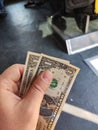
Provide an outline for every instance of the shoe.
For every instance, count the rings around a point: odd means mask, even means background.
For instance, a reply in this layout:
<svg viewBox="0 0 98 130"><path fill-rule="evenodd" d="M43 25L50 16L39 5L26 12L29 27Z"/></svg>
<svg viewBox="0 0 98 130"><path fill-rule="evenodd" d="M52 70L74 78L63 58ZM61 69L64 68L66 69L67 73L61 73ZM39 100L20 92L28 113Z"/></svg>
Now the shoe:
<svg viewBox="0 0 98 130"><path fill-rule="evenodd" d="M43 2L39 2L34 4L36 5L34 6L40 6L44 4Z"/></svg>
<svg viewBox="0 0 98 130"><path fill-rule="evenodd" d="M79 29L82 30L83 33L85 33L89 30L88 29L89 24L90 16L86 14L79 14L81 13L75 15L75 17L76 23Z"/></svg>
<svg viewBox="0 0 98 130"><path fill-rule="evenodd" d="M0 10L0 17L4 17L7 16L7 13L5 9L4 8Z"/></svg>
<svg viewBox="0 0 98 130"><path fill-rule="evenodd" d="M61 16L60 15L56 15L54 16L53 16L52 20L52 24L53 24L58 27L61 31L64 31L66 28L66 23L65 19Z"/></svg>
<svg viewBox="0 0 98 130"><path fill-rule="evenodd" d="M44 4L44 2L40 2L36 3L32 2L29 2L23 6L25 6L25 8L33 8L31 7L35 8L33 7L38 7Z"/></svg>
<svg viewBox="0 0 98 130"><path fill-rule="evenodd" d="M41 2L37 3L31 2L29 2L23 6L25 6L25 8L33 8L31 7L35 8L33 7L38 7L44 4Z"/></svg>
<svg viewBox="0 0 98 130"><path fill-rule="evenodd" d="M90 16L90 20L94 20L98 19L98 14L93 14Z"/></svg>
<svg viewBox="0 0 98 130"><path fill-rule="evenodd" d="M27 8L31 8L35 6L35 3L33 2L29 2L24 5L26 9Z"/></svg>

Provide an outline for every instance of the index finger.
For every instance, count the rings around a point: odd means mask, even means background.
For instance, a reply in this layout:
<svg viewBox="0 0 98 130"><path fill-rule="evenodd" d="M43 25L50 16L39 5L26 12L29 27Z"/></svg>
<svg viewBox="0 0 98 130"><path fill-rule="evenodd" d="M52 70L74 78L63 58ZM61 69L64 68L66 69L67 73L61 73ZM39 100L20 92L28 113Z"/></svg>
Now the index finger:
<svg viewBox="0 0 98 130"><path fill-rule="evenodd" d="M22 64L15 64L13 65L4 71L1 75L2 78L5 79L10 80L14 82L18 82L22 76L23 74L24 69L24 65Z"/></svg>

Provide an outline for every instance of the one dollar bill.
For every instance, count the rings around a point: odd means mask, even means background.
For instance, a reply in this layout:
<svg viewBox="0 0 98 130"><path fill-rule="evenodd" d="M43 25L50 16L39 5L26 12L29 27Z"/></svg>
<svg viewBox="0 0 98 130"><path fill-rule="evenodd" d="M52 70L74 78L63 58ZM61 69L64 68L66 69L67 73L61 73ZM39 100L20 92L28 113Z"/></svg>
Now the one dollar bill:
<svg viewBox="0 0 98 130"><path fill-rule="evenodd" d="M29 51L27 55L25 66L24 74L23 74L20 90L20 96L23 97L29 88L29 87L31 84L36 73L37 68L40 62L39 62L41 58L40 54L32 52Z"/></svg>

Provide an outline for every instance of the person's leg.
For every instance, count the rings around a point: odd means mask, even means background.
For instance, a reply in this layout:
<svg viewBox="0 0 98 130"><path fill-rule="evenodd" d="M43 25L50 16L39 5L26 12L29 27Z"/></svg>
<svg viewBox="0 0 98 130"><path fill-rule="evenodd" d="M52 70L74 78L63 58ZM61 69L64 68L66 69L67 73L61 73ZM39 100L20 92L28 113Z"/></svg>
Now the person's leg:
<svg viewBox="0 0 98 130"><path fill-rule="evenodd" d="M0 10L4 8L4 4L2 3L5 1L1 0L0 1Z"/></svg>
<svg viewBox="0 0 98 130"><path fill-rule="evenodd" d="M6 10L5 12L4 4L4 0L0 0L0 17L5 17L7 14Z"/></svg>

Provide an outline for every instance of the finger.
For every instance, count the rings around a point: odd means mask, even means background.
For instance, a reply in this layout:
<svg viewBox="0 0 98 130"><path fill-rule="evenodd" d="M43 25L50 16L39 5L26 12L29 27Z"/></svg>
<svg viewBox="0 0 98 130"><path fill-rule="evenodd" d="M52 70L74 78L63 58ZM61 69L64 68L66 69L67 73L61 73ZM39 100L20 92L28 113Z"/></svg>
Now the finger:
<svg viewBox="0 0 98 130"><path fill-rule="evenodd" d="M1 75L4 79L8 79L14 81L15 82L19 81L19 80L21 77L23 73L24 69L24 65L20 64L15 64L13 65L4 71Z"/></svg>
<svg viewBox="0 0 98 130"><path fill-rule="evenodd" d="M18 84L23 74L24 69L24 65L20 64L15 64L13 65L4 71L0 76L0 80L1 84L0 82L0 87L3 87L11 91L16 91L17 87L17 82Z"/></svg>
<svg viewBox="0 0 98 130"><path fill-rule="evenodd" d="M37 78L31 86L27 94L24 98L25 105L28 107L26 108L32 111L32 109L36 108L35 111L38 112L40 107L40 105L42 101L44 94L49 86L50 86L50 84L52 80L52 73L49 71L44 71L46 72L42 72Z"/></svg>

